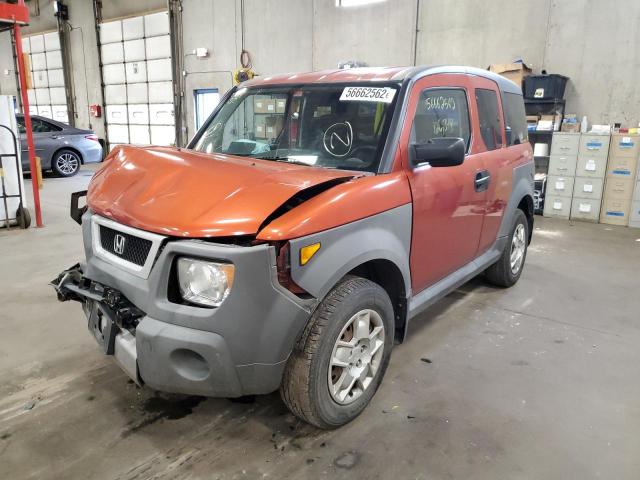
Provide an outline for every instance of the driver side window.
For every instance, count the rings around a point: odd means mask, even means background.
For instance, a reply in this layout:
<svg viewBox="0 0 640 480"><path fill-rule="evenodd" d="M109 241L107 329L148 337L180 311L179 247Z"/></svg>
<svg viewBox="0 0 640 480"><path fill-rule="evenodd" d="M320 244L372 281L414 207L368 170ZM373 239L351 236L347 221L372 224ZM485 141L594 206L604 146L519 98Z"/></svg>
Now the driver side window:
<svg viewBox="0 0 640 480"><path fill-rule="evenodd" d="M470 123L466 91L458 88L454 89L430 88L422 91L417 106L411 133L411 143L424 144L435 138L444 137L455 137L463 139L468 150L470 139Z"/></svg>

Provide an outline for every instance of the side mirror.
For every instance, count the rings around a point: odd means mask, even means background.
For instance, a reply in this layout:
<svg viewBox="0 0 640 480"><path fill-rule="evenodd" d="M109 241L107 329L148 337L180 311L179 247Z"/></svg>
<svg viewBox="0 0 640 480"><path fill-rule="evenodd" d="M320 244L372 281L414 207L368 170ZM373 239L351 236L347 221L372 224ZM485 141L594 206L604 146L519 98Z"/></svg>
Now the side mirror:
<svg viewBox="0 0 640 480"><path fill-rule="evenodd" d="M429 142L421 144L411 144L409 150L410 162L414 167L428 162L432 167L441 167L456 166L462 164L464 160L466 151L466 144L462 138L448 137L432 138Z"/></svg>

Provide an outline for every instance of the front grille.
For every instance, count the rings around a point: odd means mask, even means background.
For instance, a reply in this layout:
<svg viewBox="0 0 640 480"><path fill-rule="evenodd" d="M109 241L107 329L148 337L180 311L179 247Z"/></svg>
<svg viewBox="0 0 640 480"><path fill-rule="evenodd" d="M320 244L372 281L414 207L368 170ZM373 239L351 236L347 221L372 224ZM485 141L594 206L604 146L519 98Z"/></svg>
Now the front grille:
<svg viewBox="0 0 640 480"><path fill-rule="evenodd" d="M117 231L100 224L100 240L102 248L109 253L139 266L144 266L150 250L152 246L153 241L122 232Z"/></svg>

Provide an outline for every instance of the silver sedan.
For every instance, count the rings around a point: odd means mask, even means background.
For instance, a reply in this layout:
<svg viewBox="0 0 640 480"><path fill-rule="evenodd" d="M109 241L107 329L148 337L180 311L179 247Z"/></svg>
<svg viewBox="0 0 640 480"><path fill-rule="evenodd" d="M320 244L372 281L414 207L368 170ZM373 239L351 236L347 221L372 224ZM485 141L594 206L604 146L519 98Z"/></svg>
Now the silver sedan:
<svg viewBox="0 0 640 480"><path fill-rule="evenodd" d="M103 156L103 148L98 138L93 131L75 128L63 123L50 119L31 115L33 137L35 145L36 156L40 157L42 171L51 170L56 174L63 177L71 177L79 171L81 164L102 162ZM17 115L17 122L20 130L21 154L23 172L30 172L30 167L25 130L24 119L23 115Z"/></svg>

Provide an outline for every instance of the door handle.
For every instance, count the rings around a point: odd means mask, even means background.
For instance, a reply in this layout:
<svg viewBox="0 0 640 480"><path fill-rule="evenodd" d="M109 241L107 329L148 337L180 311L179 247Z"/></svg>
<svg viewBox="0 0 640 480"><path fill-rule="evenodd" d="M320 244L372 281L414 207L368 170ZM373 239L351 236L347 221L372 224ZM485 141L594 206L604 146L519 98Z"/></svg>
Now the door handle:
<svg viewBox="0 0 640 480"><path fill-rule="evenodd" d="M491 178L490 174L487 170L483 170L476 173L474 184L475 188L475 191L480 192L487 190L490 182L490 178Z"/></svg>

